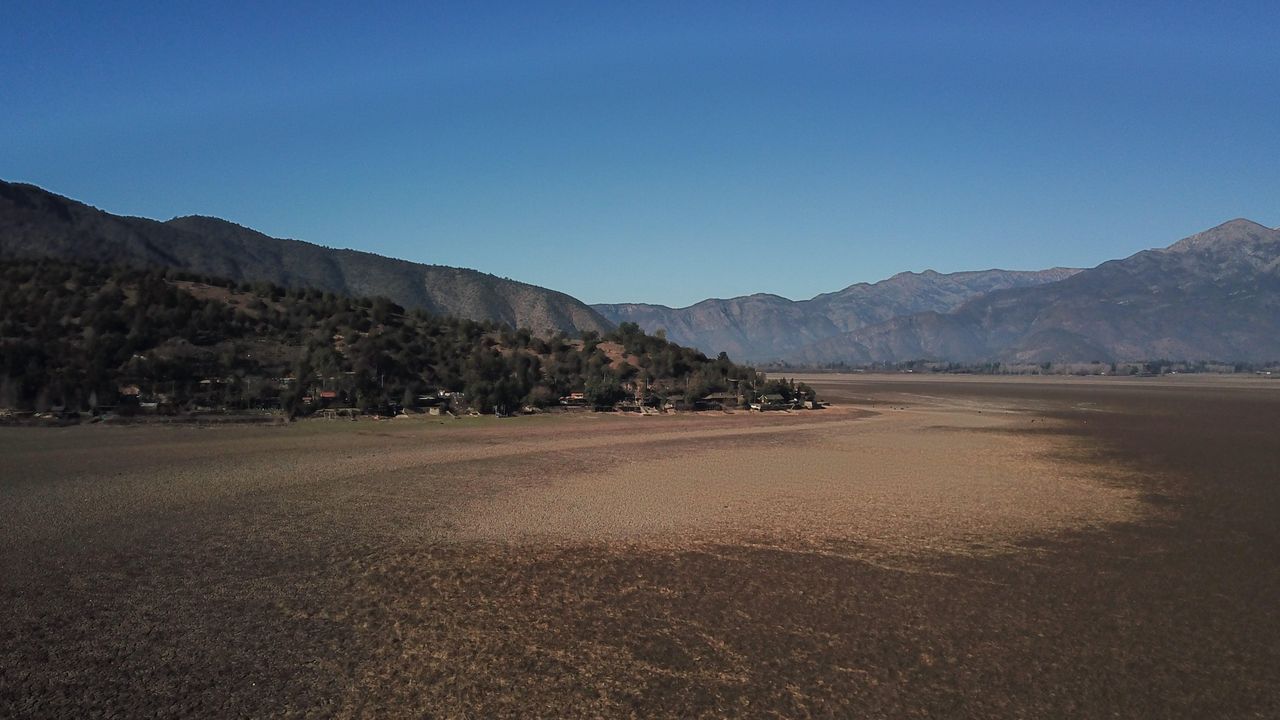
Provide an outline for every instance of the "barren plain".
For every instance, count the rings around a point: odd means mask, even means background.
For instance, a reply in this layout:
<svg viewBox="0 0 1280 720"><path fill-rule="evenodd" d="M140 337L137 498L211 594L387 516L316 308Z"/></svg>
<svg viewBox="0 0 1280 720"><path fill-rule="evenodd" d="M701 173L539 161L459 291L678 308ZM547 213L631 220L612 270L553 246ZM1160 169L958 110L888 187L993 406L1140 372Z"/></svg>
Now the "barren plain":
<svg viewBox="0 0 1280 720"><path fill-rule="evenodd" d="M0 716L571 717L1272 717L1280 715L1280 529L1280 381L1212 378L1066 379L822 375L805 378L836 406L819 411L661 416L583 415L461 420L307 421L284 427L99 427L0 430Z"/></svg>

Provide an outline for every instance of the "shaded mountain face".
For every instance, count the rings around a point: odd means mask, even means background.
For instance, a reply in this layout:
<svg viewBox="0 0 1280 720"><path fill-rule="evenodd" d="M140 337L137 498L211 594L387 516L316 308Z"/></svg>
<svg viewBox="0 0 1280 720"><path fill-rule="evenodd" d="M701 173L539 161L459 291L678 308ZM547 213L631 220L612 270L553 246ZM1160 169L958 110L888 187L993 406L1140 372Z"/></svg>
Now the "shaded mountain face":
<svg viewBox="0 0 1280 720"><path fill-rule="evenodd" d="M357 251L332 249L296 240L277 239L221 219L192 216L161 222L140 218L116 216L32 186L0 181L0 254L12 257L43 257L144 267L166 267L243 282L264 281L288 287L307 287L349 296L383 295L405 307L474 320L494 320L541 333L560 330L572 333L588 330L607 331L613 325L593 309L566 294L472 270L414 263Z"/></svg>
<svg viewBox="0 0 1280 720"><path fill-rule="evenodd" d="M1010 362L1134 361L1164 358L1182 360L1266 361L1280 358L1280 231L1246 220L1234 220L1161 249L1143 251L1123 260L1111 261L1050 285L996 291L972 300L950 313L926 313L897 318L813 343L790 355L789 360L806 364L892 362L926 358L967 362L996 360Z"/></svg>
<svg viewBox="0 0 1280 720"><path fill-rule="evenodd" d="M732 357L750 361L768 361L790 356L804 346L901 316L927 311L948 312L979 295L1000 289L1033 286L1063 280L1079 271L1067 267L1040 271L992 270L943 274L929 270L922 273L902 273L878 283L858 283L836 292L816 296L810 300L794 301L774 295L760 294L729 299L710 299L682 309L650 304L609 304L592 306L613 322L634 322L649 333L663 329L672 341L698 348L710 354L725 351Z"/></svg>

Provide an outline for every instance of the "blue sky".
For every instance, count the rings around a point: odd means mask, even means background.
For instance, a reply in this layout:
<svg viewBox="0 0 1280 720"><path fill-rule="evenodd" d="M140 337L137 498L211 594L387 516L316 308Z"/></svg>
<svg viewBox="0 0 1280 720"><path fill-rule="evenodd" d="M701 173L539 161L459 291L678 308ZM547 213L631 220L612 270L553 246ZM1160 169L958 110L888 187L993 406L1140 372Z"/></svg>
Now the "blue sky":
<svg viewBox="0 0 1280 720"><path fill-rule="evenodd" d="M116 213L162 218L188 214L217 215L276 235L433 263L470 267L562 290L589 302L644 301L682 306L707 297L770 292L798 299L906 270L1091 266L1241 216L1280 226L1280 3L1252 3L830 3L418 3L356 11L351 3L67 3L6 2L0 41L0 178L31 182Z"/></svg>

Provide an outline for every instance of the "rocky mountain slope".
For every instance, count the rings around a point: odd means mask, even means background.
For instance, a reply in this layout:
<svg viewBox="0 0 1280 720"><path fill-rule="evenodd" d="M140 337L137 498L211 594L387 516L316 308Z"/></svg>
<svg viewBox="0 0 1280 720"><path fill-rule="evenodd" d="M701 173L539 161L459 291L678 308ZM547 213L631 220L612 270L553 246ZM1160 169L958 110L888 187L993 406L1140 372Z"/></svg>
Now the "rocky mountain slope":
<svg viewBox="0 0 1280 720"><path fill-rule="evenodd" d="M0 255L12 257L43 257L144 267L166 267L239 281L265 281L288 287L312 288L349 296L383 295L404 306L467 319L499 321L538 332L561 330L574 333L586 330L607 331L613 324L585 304L563 293L467 269L413 263L364 252L328 248L295 240L277 239L227 221L208 217L183 217L166 222L113 215L33 186L0 181Z"/></svg>
<svg viewBox="0 0 1280 720"><path fill-rule="evenodd" d="M1062 280L1079 271L1065 267L1039 271L992 270L943 274L930 270L920 273L904 272L877 283L860 283L804 301L794 301L774 295L759 294L729 299L710 299L682 309L650 304L613 304L592 306L613 322L634 322L650 333L663 328L670 339L711 353L726 351L733 357L751 361L769 361L794 354L800 347L902 316L926 311L949 312L977 296L999 289L1033 286Z"/></svg>
<svg viewBox="0 0 1280 720"><path fill-rule="evenodd" d="M1239 218L1184 239L1164 249L1142 251L1126 259L1111 261L1049 285L995 291L972 300L950 313L927 312L894 319L813 343L790 355L787 360L808 364L890 362L926 358L962 361L1066 361L1171 359L1268 360L1280 358L1280 231Z"/></svg>

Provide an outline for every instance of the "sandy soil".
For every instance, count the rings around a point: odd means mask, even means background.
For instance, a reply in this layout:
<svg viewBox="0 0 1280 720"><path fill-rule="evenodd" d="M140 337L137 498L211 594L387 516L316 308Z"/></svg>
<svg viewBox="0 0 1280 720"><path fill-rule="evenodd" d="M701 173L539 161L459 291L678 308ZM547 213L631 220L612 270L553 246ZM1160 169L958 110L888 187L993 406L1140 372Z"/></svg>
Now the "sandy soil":
<svg viewBox="0 0 1280 720"><path fill-rule="evenodd" d="M585 472L556 473L533 469L543 480L522 484L467 507L455 533L460 538L510 542L641 541L677 546L697 542L858 543L877 553L991 550L1025 534L1129 520L1142 510L1132 493L1088 470L1059 461L1068 444L1041 436L1017 436L999 431L1029 425L1035 418L989 408L983 413L974 402L940 402L869 416L846 407L808 414L791 425L734 429L731 442L706 442L724 436L720 430L673 435L651 427L631 439L640 444ZM674 451L668 447L677 438L685 441ZM564 451L550 442L544 448Z"/></svg>

